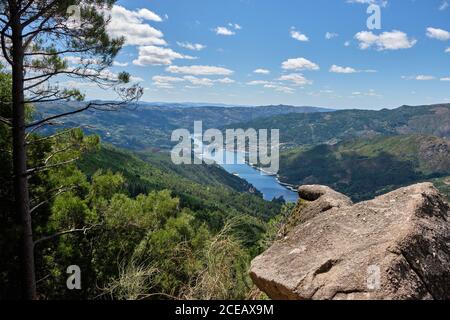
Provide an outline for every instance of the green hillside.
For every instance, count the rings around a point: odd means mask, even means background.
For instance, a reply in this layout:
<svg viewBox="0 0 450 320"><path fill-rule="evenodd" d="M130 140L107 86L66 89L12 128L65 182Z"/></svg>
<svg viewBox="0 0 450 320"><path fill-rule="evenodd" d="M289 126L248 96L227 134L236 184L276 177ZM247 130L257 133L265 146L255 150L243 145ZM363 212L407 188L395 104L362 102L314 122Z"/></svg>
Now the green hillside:
<svg viewBox="0 0 450 320"><path fill-rule="evenodd" d="M261 129L280 129L280 138L284 148L295 146L321 144L325 143L334 144L340 141L357 138L368 138L381 135L416 134L426 134L450 139L450 104L442 104L440 105L418 106L404 106L391 110L370 111L366 110L345 110L328 113L299 114L279 115L268 118L262 118L234 125L238 127Z"/></svg>
<svg viewBox="0 0 450 320"><path fill-rule="evenodd" d="M438 137L418 135L405 135L401 136L380 137L343 142L335 145L322 145L307 147L295 148L282 153L280 163L280 180L294 185L311 184L320 184L327 185L350 196L355 200L365 200L399 187L421 181L448 176L450 172L450 142Z"/></svg>
<svg viewBox="0 0 450 320"><path fill-rule="evenodd" d="M328 109L309 107L298 107L282 105L276 106L242 107L185 107L177 105L173 106L169 105L159 106L145 104L126 105L115 112L103 112L94 110L72 116L65 121L66 127L84 125L86 132L100 135L103 141L128 149L137 150L153 148L162 149L171 149L171 135L173 130L183 128L193 131L194 121L202 121L204 130L211 128L221 128L222 126L244 121L249 121L263 117L270 117L275 115L295 113L307 113L332 111ZM69 102L64 103L52 103L38 104L37 106L41 113L40 116L56 114L76 110L87 103Z"/></svg>
<svg viewBox="0 0 450 320"><path fill-rule="evenodd" d="M189 166L183 167L171 165L169 155L144 153L141 157L131 153L111 147L102 147L99 151L89 153L80 161L79 166L88 176L92 176L99 169L108 170L121 173L127 182L127 188L132 196L149 193L150 191L171 190L172 196L180 199L180 204L196 212L197 218L203 221L207 221L213 229L220 228L221 221L234 216L238 216L248 224L242 227L252 234L248 234L248 240L252 242L256 241L263 229L262 221L267 220L279 213L282 203L264 201L259 193L252 194L253 190L246 182L225 172L222 168L207 166Z"/></svg>

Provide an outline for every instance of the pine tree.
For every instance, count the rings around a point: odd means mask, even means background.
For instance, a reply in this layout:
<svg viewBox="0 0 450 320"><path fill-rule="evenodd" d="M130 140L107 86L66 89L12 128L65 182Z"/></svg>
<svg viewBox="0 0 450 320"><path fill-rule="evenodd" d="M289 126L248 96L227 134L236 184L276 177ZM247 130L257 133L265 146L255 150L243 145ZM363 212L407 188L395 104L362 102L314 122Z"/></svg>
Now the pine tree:
<svg viewBox="0 0 450 320"><path fill-rule="evenodd" d="M115 74L108 70L124 42L123 38L115 39L108 36L107 27L109 22L108 11L116 1L113 0L3 0L0 5L0 32L1 58L11 72L12 78L11 101L2 101L2 106L6 105L12 109L11 117L0 117L0 122L10 127L12 134L12 148L15 213L20 221L21 247L22 290L24 299L37 299L34 259L34 244L28 180L32 175L48 169L47 165L31 168L27 168L27 147L30 135L48 126L62 125L62 118L90 109L109 111L116 110L139 98L142 94L142 89L137 85L124 85L130 82L130 75L124 72ZM64 101L82 101L85 97L79 90L62 86L55 80L63 77L68 77L81 82L86 81L93 82L102 88L114 91L121 102L115 103L87 102L72 110L58 114L27 121L26 106L30 104L37 106L41 103ZM52 163L52 167L64 165L64 163Z"/></svg>

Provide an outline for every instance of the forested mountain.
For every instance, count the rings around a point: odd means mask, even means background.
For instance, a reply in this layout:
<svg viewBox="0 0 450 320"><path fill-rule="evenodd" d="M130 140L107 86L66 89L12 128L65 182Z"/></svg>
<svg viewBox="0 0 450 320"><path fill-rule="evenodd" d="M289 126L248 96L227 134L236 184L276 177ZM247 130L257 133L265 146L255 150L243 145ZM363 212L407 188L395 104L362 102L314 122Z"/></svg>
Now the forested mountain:
<svg viewBox="0 0 450 320"><path fill-rule="evenodd" d="M171 106L163 105L155 106L143 104L130 104L125 108L116 112L109 112L93 111L74 115L64 121L64 127L84 125L86 132L99 134L103 140L117 146L135 150L151 148L170 149L172 145L171 136L173 130L183 128L193 131L194 121L202 121L204 129L215 128L221 128L226 125L244 121L248 121L263 117L270 117L275 115L295 113L310 113L330 111L330 109L307 107L298 107L282 105L276 106L242 107L199 107ZM66 102L64 103L47 103L37 105L40 112L37 116L51 115L70 111L80 107L78 102Z"/></svg>
<svg viewBox="0 0 450 320"><path fill-rule="evenodd" d="M450 176L450 141L433 136L417 135L398 135L387 137L383 136L367 139L350 140L333 145L322 144L314 146L295 148L286 151L281 154L280 168L280 179L284 182L297 185L310 184L318 184L327 185L350 196L356 201L365 200L392 190L398 187L422 181L427 181L439 178L439 186L443 187L447 186L445 177Z"/></svg>
<svg viewBox="0 0 450 320"><path fill-rule="evenodd" d="M378 135L417 134L427 134L450 139L450 104L440 104L438 105L416 106L404 106L391 110L384 109L379 111L357 110L344 110L328 113L292 114L275 116L268 118L263 118L232 125L239 127L261 129L280 129L280 138L285 147L318 144L326 143L333 144L346 139L363 138L368 138Z"/></svg>

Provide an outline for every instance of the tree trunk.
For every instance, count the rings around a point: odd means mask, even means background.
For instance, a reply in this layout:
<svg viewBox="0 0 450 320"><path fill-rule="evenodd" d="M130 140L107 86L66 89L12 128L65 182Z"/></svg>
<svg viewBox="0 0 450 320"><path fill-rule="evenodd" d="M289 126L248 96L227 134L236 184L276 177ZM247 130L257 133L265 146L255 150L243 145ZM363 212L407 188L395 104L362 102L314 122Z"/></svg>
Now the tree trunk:
<svg viewBox="0 0 450 320"><path fill-rule="evenodd" d="M22 291L23 299L32 300L36 299L36 287L34 257L34 248L31 218L29 204L29 192L27 174L27 157L25 139L25 132L26 128L25 117L24 84L24 74L23 69L24 57L24 53L22 32L23 32L17 5L10 6L11 12L12 43L13 47L12 54L13 61L12 72L13 83L12 88L12 100L13 104L12 109L13 127L12 131L13 143L13 162L15 209L21 224L21 253Z"/></svg>

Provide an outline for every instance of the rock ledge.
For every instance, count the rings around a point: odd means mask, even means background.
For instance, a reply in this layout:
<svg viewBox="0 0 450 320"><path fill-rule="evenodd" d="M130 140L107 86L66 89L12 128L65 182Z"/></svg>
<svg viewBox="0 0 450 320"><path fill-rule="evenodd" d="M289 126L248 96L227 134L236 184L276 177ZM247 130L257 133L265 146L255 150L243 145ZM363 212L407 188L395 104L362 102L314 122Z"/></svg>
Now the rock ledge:
<svg viewBox="0 0 450 320"><path fill-rule="evenodd" d="M369 201L353 204L349 198L327 187L321 186L303 186L299 188L300 197L308 202L300 201L294 215L295 225L278 240L264 253L252 261L250 275L255 284L272 299L404 299L438 299L442 300L450 298L450 238L449 205L441 194L429 183L423 183L397 190Z"/></svg>

